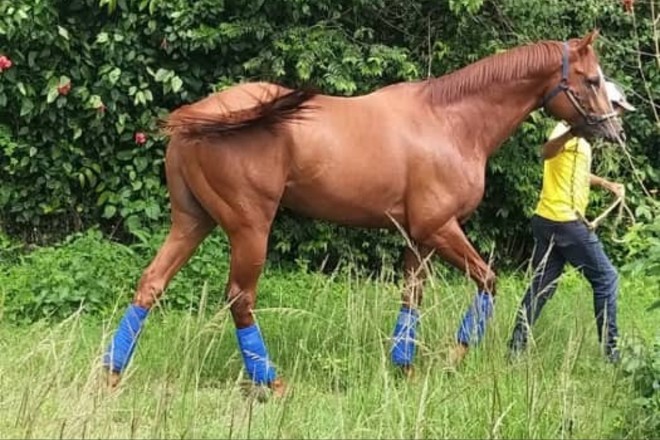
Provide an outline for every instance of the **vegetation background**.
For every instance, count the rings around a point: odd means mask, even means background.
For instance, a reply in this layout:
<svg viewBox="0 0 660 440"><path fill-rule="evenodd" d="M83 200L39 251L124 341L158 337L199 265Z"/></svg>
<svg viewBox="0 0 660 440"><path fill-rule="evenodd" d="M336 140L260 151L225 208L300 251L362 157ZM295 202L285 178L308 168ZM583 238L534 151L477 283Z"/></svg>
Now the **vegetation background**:
<svg viewBox="0 0 660 440"><path fill-rule="evenodd" d="M660 213L656 196L660 181L660 51L659 47L660 3L656 0L434 0L3 0L0 4L0 438L87 437L235 437L656 438L660 437ZM532 244L528 223L539 191L542 167L537 150L553 120L536 111L488 164L486 197L465 231L502 274L498 312L485 343L460 371L449 374L445 357L458 321L472 294L473 284L443 266L434 265L422 321L418 380L403 384L388 364L389 337L398 306L401 237L395 233L349 229L280 212L271 237L268 268L262 279L258 314L279 371L294 385L295 393L283 401L260 405L240 396L241 365L222 295L227 269L228 244L220 231L210 238L172 284L159 308L153 313L121 392L109 396L99 384L99 357L141 273L164 237L169 212L163 169L165 142L155 122L170 110L241 81L268 80L291 86L311 85L336 96L362 94L391 83L442 75L498 51L541 39L565 39L582 35L596 27L602 31L597 46L605 73L623 87L638 112L626 116L627 150L605 145L595 155L595 172L626 184L631 215L612 215L598 232L621 273L620 318L625 350L621 366L602 364L595 339L589 285L571 270L536 328L532 352L519 363L506 363L504 349L515 309L529 279L528 262ZM610 195L595 191L588 215L592 218L611 202Z"/></svg>

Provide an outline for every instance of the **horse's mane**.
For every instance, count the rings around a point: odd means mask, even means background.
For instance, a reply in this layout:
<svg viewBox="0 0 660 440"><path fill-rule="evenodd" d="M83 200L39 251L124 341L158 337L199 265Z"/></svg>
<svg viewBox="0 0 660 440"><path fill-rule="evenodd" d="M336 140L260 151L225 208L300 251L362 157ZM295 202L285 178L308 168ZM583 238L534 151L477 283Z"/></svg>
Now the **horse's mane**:
<svg viewBox="0 0 660 440"><path fill-rule="evenodd" d="M503 53L492 55L444 76L427 80L424 89L431 104L446 104L455 102L471 94L498 83L502 83L524 77L531 73L545 70L555 65L561 57L561 43L554 41L543 41L514 48ZM179 134L187 137L202 136L225 136L256 128L273 129L285 122L301 118L301 110L312 108L309 102L317 93L309 90L295 90L273 96L266 96L257 100L257 104L252 107L235 111L221 112L211 114L198 110L193 106L184 106L173 112L161 125L167 135Z"/></svg>
<svg viewBox="0 0 660 440"><path fill-rule="evenodd" d="M272 96L266 96L257 100L257 104L248 108L234 111L211 113L201 111L192 106L185 106L175 110L166 120L160 121L161 128L166 135L180 134L186 137L205 136L225 136L241 132L247 129L261 128L270 129L280 126L283 122L302 118L300 111L311 107L307 102L317 94L313 90L295 90Z"/></svg>
<svg viewBox="0 0 660 440"><path fill-rule="evenodd" d="M513 48L503 53L495 54L480 60L461 69L437 78L433 78L426 81L426 89L428 93L428 98L432 104L449 104L496 83L502 83L519 78L522 78L533 72L539 72L555 64L561 57L561 43L554 41L543 41Z"/></svg>

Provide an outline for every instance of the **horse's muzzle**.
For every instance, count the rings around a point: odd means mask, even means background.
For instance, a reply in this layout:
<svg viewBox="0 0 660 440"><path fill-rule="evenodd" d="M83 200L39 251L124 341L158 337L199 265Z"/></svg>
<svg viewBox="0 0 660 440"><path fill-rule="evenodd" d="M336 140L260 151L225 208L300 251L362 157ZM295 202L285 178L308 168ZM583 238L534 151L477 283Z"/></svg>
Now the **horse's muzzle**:
<svg viewBox="0 0 660 440"><path fill-rule="evenodd" d="M621 119L617 117L615 118L608 119L599 124L600 130L604 139L611 142L622 142L626 140L626 136Z"/></svg>
<svg viewBox="0 0 660 440"><path fill-rule="evenodd" d="M611 117L596 123L585 124L580 126L580 132L584 133L584 137L588 138L601 138L611 142L621 142L626 140L626 136L620 117Z"/></svg>

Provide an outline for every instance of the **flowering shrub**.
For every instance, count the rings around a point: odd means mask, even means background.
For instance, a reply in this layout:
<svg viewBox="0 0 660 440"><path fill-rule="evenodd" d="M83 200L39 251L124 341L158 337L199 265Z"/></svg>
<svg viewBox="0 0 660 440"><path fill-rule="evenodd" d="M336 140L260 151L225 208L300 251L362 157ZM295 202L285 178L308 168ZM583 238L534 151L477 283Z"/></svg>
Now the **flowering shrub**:
<svg viewBox="0 0 660 440"><path fill-rule="evenodd" d="M604 2L597 0L545 3L539 8L537 0L503 0L496 5L485 0L451 0L447 2L417 2L405 0L248 0L237 2L210 0L67 0L7 0L0 2L0 228L30 241L45 241L96 225L111 235L150 229L167 221L168 208L163 166L165 141L157 129L157 120L173 108L243 80L271 80L290 86L311 85L329 94L349 95L365 93L393 82L441 75L501 49L537 39L560 39L582 35L596 21L603 32L601 55L606 72L622 82L640 111L626 119L637 174L652 190L659 182L658 114L651 109L660 84L655 58L643 55L654 51L652 12L647 2ZM527 224L538 194L541 166L536 152L549 120L536 112L488 164L486 198L467 227L469 235L484 252L496 244L498 254L527 257L531 243ZM402 240L392 234L349 230L284 214L277 218L271 243L274 252L288 262L299 256L323 261L327 253L338 257L350 249L361 259L396 258ZM610 178L637 182L622 155L599 165ZM644 222L656 215L636 185L629 185L630 203ZM594 212L610 200L595 198Z"/></svg>

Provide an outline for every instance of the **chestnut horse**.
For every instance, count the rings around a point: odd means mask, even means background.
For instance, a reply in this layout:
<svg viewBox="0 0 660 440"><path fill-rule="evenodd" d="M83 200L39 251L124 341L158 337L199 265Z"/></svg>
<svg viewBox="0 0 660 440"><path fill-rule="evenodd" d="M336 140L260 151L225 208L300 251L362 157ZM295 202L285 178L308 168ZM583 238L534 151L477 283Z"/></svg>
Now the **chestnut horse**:
<svg viewBox="0 0 660 440"><path fill-rule="evenodd" d="M171 229L162 247L141 277L133 302L126 312L103 360L115 385L129 361L146 316L173 277L217 224L227 233L231 249L231 262L226 291L245 367L251 380L281 393L285 385L277 377L253 314L258 280L265 264L270 228L279 206L315 218L357 227L403 229L414 245L403 252L406 283L393 339L392 362L406 370L412 365L425 258L434 253L470 276L478 286L477 305L466 314L457 336L456 352L463 358L475 326L479 339L492 308L496 276L463 233L461 225L478 206L484 193L486 161L532 112L542 106L552 115L567 121L580 132L615 140L623 134L621 122L616 118L602 86L602 73L592 44L598 34L594 32L566 42L544 41L519 47L486 58L453 73L438 78L390 85L367 95L349 98L320 95L264 83L244 83L173 111L163 127L170 137L166 158L166 174L171 206Z"/></svg>

